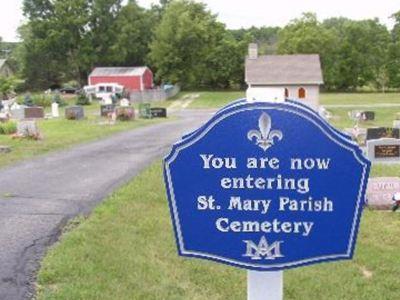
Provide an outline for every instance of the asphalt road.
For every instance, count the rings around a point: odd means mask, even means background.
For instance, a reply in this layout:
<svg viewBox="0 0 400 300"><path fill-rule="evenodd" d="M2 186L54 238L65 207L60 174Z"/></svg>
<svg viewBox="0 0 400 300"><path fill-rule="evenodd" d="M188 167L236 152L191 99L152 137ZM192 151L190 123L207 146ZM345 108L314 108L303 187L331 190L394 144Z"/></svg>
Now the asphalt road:
<svg viewBox="0 0 400 300"><path fill-rule="evenodd" d="M211 111L181 111L182 118L175 121L153 125L117 134L106 139L74 147L68 150L47 155L9 167L0 170L0 299L15 300L32 298L34 294L35 273L48 246L56 241L63 226L74 216L88 213L111 192L120 185L128 181L149 164L167 153L172 143L179 139L181 135L197 127L210 117Z"/></svg>

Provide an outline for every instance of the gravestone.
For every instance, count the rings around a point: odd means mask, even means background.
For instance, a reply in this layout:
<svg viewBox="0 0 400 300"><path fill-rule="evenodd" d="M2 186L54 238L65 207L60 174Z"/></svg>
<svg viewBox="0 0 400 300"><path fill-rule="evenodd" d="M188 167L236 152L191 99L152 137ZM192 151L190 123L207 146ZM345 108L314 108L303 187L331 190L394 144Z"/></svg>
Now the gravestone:
<svg viewBox="0 0 400 300"><path fill-rule="evenodd" d="M37 139L41 138L41 134L39 129L35 120L22 120L17 123L17 136L19 137L28 138L32 138Z"/></svg>
<svg viewBox="0 0 400 300"><path fill-rule="evenodd" d="M11 152L11 148L8 146L6 146L0 145L0 154L5 154Z"/></svg>
<svg viewBox="0 0 400 300"><path fill-rule="evenodd" d="M391 209L393 205L393 201L392 199L394 194L400 191L400 177L376 177L374 178L370 178L368 182L367 193L367 205L372 208L377 209L382 209L384 210Z"/></svg>
<svg viewBox="0 0 400 300"><path fill-rule="evenodd" d="M170 154L164 159L164 176L178 251L181 256L193 257L211 260L255 271L277 271L309 264L351 258L353 254L359 221L365 197L365 191L371 163L363 156L361 149L346 136L338 132L316 114L298 105L283 103L262 103L255 102L228 106L220 111L203 126L175 143Z"/></svg>
<svg viewBox="0 0 400 300"><path fill-rule="evenodd" d="M114 104L109 104L107 105L101 105L100 109L101 111L101 116L103 117L107 117L109 114L114 112L116 107Z"/></svg>
<svg viewBox="0 0 400 300"><path fill-rule="evenodd" d="M152 108L150 109L152 118L167 118L167 109L165 108L161 108L162 107L158 108Z"/></svg>
<svg viewBox="0 0 400 300"><path fill-rule="evenodd" d="M25 110L25 118L28 119L37 119L44 118L44 112L43 107L26 107Z"/></svg>
<svg viewBox="0 0 400 300"><path fill-rule="evenodd" d="M84 110L82 106L70 106L65 109L65 118L71 120L79 120L84 119Z"/></svg>
<svg viewBox="0 0 400 300"><path fill-rule="evenodd" d="M349 118L353 120L359 120L361 117L361 111L355 110L351 110L353 111L349 111L348 114Z"/></svg>
<svg viewBox="0 0 400 300"><path fill-rule="evenodd" d="M123 121L127 121L134 120L135 116L135 112L134 108L130 107L118 107L116 110L116 118L119 120Z"/></svg>
<svg viewBox="0 0 400 300"><path fill-rule="evenodd" d="M130 103L128 99L124 98L120 100L120 106L123 107L129 107L130 105Z"/></svg>
<svg viewBox="0 0 400 300"><path fill-rule="evenodd" d="M11 117L14 119L20 120L25 119L25 108L27 108L26 106L22 105L21 105L16 108L11 108Z"/></svg>
<svg viewBox="0 0 400 300"><path fill-rule="evenodd" d="M53 118L58 118L59 116L59 104L57 102L53 102L51 107L52 115Z"/></svg>
<svg viewBox="0 0 400 300"><path fill-rule="evenodd" d="M383 138L375 140L367 140L367 155L369 159L373 162L400 162L400 140L391 138Z"/></svg>
<svg viewBox="0 0 400 300"><path fill-rule="evenodd" d="M364 121L370 121L375 120L375 112L371 111L365 111L361 112L361 119Z"/></svg>
<svg viewBox="0 0 400 300"><path fill-rule="evenodd" d="M142 118L150 118L152 117L151 112L151 107L150 103L140 103L139 106L139 117Z"/></svg>
<svg viewBox="0 0 400 300"><path fill-rule="evenodd" d="M368 128L367 131L367 138L366 136L367 141L369 140L373 140L383 138L392 138L399 139L400 137L400 133L399 135L400 130L397 128L380 127L376 128Z"/></svg>

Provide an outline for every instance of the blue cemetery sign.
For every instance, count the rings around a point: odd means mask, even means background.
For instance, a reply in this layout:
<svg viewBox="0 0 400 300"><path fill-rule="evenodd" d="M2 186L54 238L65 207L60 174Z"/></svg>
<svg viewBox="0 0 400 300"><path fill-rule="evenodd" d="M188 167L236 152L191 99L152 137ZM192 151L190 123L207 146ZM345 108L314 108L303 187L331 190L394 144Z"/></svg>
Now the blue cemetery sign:
<svg viewBox="0 0 400 300"><path fill-rule="evenodd" d="M221 110L202 127L175 144L170 154L165 158L164 173L172 218L179 254L183 256L203 258L254 270L278 270L327 261L352 258L369 174L370 164L357 145L334 129L315 113L304 107L293 103L251 103L240 101Z"/></svg>

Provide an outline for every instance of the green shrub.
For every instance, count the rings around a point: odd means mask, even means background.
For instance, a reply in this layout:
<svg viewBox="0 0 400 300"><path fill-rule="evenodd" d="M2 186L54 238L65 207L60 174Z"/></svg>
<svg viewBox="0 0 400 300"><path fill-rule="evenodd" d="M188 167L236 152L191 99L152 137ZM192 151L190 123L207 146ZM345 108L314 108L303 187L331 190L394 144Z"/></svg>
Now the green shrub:
<svg viewBox="0 0 400 300"><path fill-rule="evenodd" d="M3 135L8 135L13 134L17 132L17 124L15 122L9 121L10 122L0 123L0 134Z"/></svg>
<svg viewBox="0 0 400 300"><path fill-rule="evenodd" d="M57 93L52 96L52 103L56 103L59 104L60 107L66 106L67 104L64 100L62 96L58 93Z"/></svg>
<svg viewBox="0 0 400 300"><path fill-rule="evenodd" d="M82 93L77 96L76 106L77 105L90 105L91 103L90 104L90 99L83 93Z"/></svg>
<svg viewBox="0 0 400 300"><path fill-rule="evenodd" d="M50 107L52 103L50 95L41 94L37 94L32 97L33 101L33 103L35 106Z"/></svg>

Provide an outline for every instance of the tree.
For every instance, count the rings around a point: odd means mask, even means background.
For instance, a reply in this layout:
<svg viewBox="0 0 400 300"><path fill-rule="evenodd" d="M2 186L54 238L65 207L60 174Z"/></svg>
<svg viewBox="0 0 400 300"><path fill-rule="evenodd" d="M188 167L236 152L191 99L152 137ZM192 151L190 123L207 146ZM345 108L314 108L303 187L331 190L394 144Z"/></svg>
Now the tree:
<svg viewBox="0 0 400 300"><path fill-rule="evenodd" d="M332 31L322 26L322 25L317 19L316 15L312 13L304 13L301 18L292 21L279 32L278 37L278 53L283 54L294 54L298 53L305 54L319 54L321 58L322 68L323 66L325 84L329 87L333 85L335 73L332 69L335 45L337 41L336 37L332 32Z"/></svg>
<svg viewBox="0 0 400 300"><path fill-rule="evenodd" d="M149 48L153 33L152 32L154 25L157 21L156 17L151 11L147 11L139 6L135 1L130 1L127 5L122 8L118 17L114 24L114 32L117 32L114 45L111 48L111 58L114 64L132 66L145 64Z"/></svg>
<svg viewBox="0 0 400 300"><path fill-rule="evenodd" d="M177 0L168 4L166 8L160 24L156 27L154 38L150 46L150 52L149 57L156 69L156 78L165 82L179 83L184 87L194 87L200 85L203 77L209 75L205 72L213 72L214 70L207 69L207 60L211 51L223 37L224 27L222 24L216 21L216 16L206 9L204 4L186 0L181 1Z"/></svg>
<svg viewBox="0 0 400 300"><path fill-rule="evenodd" d="M377 19L372 20L354 21L343 18L333 18L320 23L314 14L306 13L302 18L294 20L279 32L278 52L283 53L320 53L323 70L325 85L328 89L337 89L341 90L352 89L366 85L372 84L376 87L380 87L387 82L386 66L387 56L387 49L390 39L389 33L384 25L380 24Z"/></svg>
<svg viewBox="0 0 400 300"><path fill-rule="evenodd" d="M400 11L392 15L393 20L394 18L395 24L391 33L391 41L389 45L388 50L387 67L386 65L388 79L390 87L400 88Z"/></svg>

